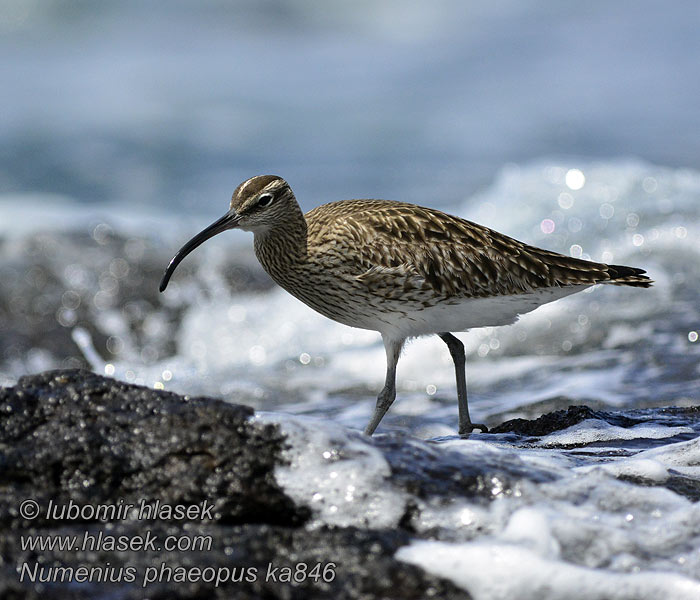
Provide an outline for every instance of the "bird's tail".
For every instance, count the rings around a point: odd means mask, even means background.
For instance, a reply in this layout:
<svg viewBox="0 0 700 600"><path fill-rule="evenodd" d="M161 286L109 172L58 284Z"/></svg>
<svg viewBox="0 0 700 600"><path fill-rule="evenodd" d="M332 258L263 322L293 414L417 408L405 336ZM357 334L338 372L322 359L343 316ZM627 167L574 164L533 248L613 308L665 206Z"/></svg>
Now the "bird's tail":
<svg viewBox="0 0 700 600"><path fill-rule="evenodd" d="M646 271L642 269L619 265L607 265L608 272L610 279L600 283L606 283L616 285L624 285L636 287L649 288L655 282L645 275Z"/></svg>

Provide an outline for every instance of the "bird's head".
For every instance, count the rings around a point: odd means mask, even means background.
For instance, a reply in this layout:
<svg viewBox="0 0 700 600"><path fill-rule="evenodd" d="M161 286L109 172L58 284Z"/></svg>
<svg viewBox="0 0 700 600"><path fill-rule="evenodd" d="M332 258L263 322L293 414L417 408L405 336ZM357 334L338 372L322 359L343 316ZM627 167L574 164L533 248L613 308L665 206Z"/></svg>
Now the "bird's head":
<svg viewBox="0 0 700 600"><path fill-rule="evenodd" d="M297 204L290 187L285 180L280 177L272 175L262 175L253 177L240 184L235 190L232 196L229 213L237 215L237 227L247 231L262 232L284 221L292 205Z"/></svg>
<svg viewBox="0 0 700 600"><path fill-rule="evenodd" d="M285 180L275 175L259 175L246 180L236 188L231 199L229 211L222 217L203 230L184 245L171 260L160 283L160 292L164 291L174 270L187 255L208 239L226 230L237 228L258 233L262 233L285 221L292 205L298 207L293 193Z"/></svg>

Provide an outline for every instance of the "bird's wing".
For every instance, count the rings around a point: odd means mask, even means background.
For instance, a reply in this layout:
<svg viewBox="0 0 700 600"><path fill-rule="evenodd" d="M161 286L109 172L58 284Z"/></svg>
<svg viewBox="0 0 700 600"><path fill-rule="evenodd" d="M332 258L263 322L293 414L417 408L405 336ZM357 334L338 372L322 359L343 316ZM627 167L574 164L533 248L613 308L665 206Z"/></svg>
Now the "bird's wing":
<svg viewBox="0 0 700 600"><path fill-rule="evenodd" d="M490 229L436 210L390 201L359 200L338 202L320 207L307 215L310 236L315 236L317 246L345 264L358 280L372 286L393 277L408 286L429 288L438 296L479 297L525 293L544 287L590 284L612 279L607 265L576 259L530 246Z"/></svg>

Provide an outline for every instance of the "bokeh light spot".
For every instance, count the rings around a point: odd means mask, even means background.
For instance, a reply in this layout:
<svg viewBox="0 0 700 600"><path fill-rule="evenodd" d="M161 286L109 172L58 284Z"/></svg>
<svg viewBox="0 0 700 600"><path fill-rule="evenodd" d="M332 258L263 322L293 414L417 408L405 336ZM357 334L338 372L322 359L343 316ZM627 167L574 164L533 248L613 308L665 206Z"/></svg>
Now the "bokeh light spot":
<svg viewBox="0 0 700 600"><path fill-rule="evenodd" d="M553 220L549 219L545 219L541 222L540 227L541 231L546 234L550 234L554 232L555 228L555 224Z"/></svg>
<svg viewBox="0 0 700 600"><path fill-rule="evenodd" d="M585 184L585 175L581 170L577 169L569 169L565 176L565 182L567 186L572 190L580 190Z"/></svg>

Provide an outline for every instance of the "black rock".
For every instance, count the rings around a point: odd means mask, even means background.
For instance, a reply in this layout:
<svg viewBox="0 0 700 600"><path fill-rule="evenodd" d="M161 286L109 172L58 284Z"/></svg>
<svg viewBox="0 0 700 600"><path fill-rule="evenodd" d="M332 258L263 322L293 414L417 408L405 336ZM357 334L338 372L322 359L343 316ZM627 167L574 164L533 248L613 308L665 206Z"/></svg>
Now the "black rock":
<svg viewBox="0 0 700 600"><path fill-rule="evenodd" d="M545 414L534 420L518 419L513 419L491 429L490 433L516 433L520 435L539 437L564 429L588 419L599 419L624 427L628 427L641 422L602 411L593 410L586 405L580 406L571 406L566 410L560 410Z"/></svg>
<svg viewBox="0 0 700 600"><path fill-rule="evenodd" d="M16 386L0 391L0 598L71 598L208 598L469 598L468 594L451 583L393 558L397 549L411 542L411 533L401 528L394 531L365 531L350 527L306 530L307 508L296 506L275 483L273 468L283 464L284 439L277 426L251 421L252 409L209 398L193 398L123 383L77 369L23 377ZM159 502L170 505L212 505L211 516L190 521L132 517L104 520L84 513L72 521L46 514L48 504L85 506ZM35 540L76 539L73 547L32 548L26 540ZM41 508L36 519L22 518L19 506L30 498ZM108 547L106 539L133 541L152 540L142 547ZM166 538L195 545L187 550L165 547ZM80 568L93 573L89 580L76 583ZM217 573L225 576L218 586L210 579ZM144 586L146 576L156 578Z"/></svg>
<svg viewBox="0 0 700 600"><path fill-rule="evenodd" d="M156 500L169 504L194 504L207 500L215 505L215 519L225 523L269 523L295 525L305 520L305 511L297 509L275 484L272 470L278 462L283 439L273 426L252 426L246 421L253 413L252 409L210 398L184 398L176 394L123 383L80 370L50 372L21 378L17 385L0 391L0 411L2 415L0 476L4 482L14 484L3 492L0 507L0 523L5 526L15 526L19 501L30 496L45 506L51 498L56 503L102 503L123 499L125 503Z"/></svg>
<svg viewBox="0 0 700 600"><path fill-rule="evenodd" d="M427 574L415 566L397 561L394 557L395 552L411 540L405 531L366 531L354 528L325 528L313 530L266 525L192 525L185 531L179 526L156 521L145 528L140 523L128 522L116 525L109 533L133 540L147 532L161 543L169 536L179 539L204 540L211 546L186 552L149 551L145 552L43 552L40 557L23 552L18 559L33 576L55 576L55 567L76 569L80 566L110 567L112 577L122 579L119 585L95 581L76 586L19 583L21 568L16 574L7 569L4 585L0 583L1 598L115 598L135 600L145 597L153 599L231 598L330 599L385 599L419 600L432 598L469 599L469 594L449 582ZM2 546L20 547L19 532L15 532L3 540ZM42 534L65 534L66 530L42 530ZM87 530L95 536L104 526L94 526ZM38 533L30 529L25 535Z"/></svg>
<svg viewBox="0 0 700 600"><path fill-rule="evenodd" d="M642 424L655 423L669 427L678 426L696 426L700 420L700 406L632 409L619 411L594 410L584 404L579 406L569 406L568 409L551 412L531 420L519 418L506 421L499 425L490 429L490 433L513 433L521 436L532 437L541 437L567 428L586 420L597 420L613 426L627 429ZM695 434L691 433L677 436L678 440L694 438ZM657 444L666 444L668 439L657 440ZM647 447L655 441L646 440ZM572 444L572 448L578 445Z"/></svg>
<svg viewBox="0 0 700 600"><path fill-rule="evenodd" d="M373 530L372 526L319 527L309 508L314 489L293 501L277 483L275 469L286 466L288 441L277 425L254 419L252 408L205 397L188 397L116 381L87 371L64 370L23 377L14 387L0 389L0 598L105 599L346 598L350 599L405 598L469 598L468 591L395 558L396 551L417 539L461 542L483 531L456 532L438 520L429 529L423 511L465 502L485 505L497 498L517 494L526 480L528 487L553 480L560 474L522 460L514 453L483 452L477 444L442 445L444 440L421 441L399 431L369 438L343 430L334 460L350 460L375 446L390 467L377 483L396 493L394 528ZM612 411L576 406L531 420L514 419L492 429L499 441L527 448L538 443L536 439L589 419L628 429L648 421L689 429L669 439L679 441L696 437L700 416L697 407ZM159 501L164 506L209 507L208 511L183 519L162 514L141 516L135 508L118 517L106 518L86 510L94 506L136 505L152 506ZM636 485L661 485L696 502L700 495L696 480L674 471L664 483L619 476ZM614 451L625 457L633 453L635 440L619 440ZM59 508L73 505L78 518L47 512L50 503ZM31 499L39 510L34 519L21 512L22 503ZM72 540L72 545L34 546L41 540ZM644 441L644 445L667 443L668 439ZM79 573L94 573L81 583ZM185 546L167 546L166 539Z"/></svg>

